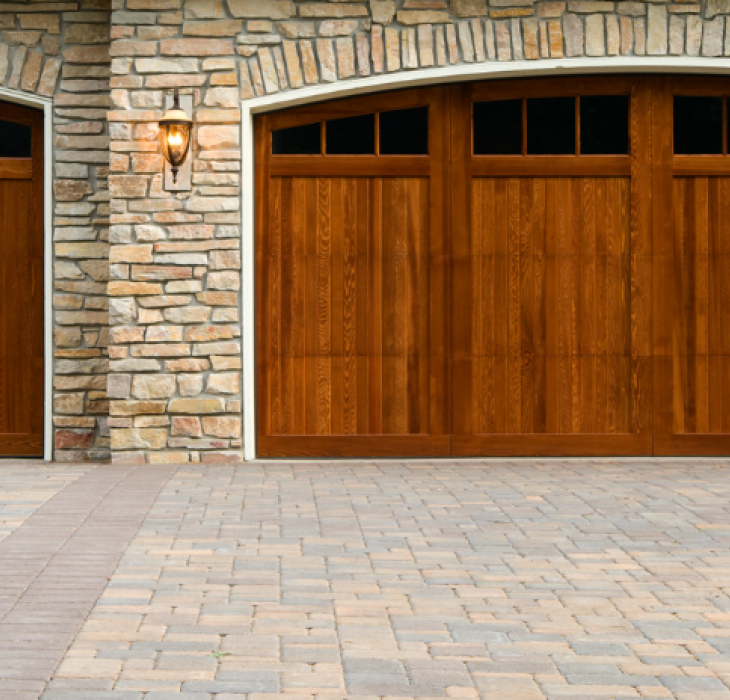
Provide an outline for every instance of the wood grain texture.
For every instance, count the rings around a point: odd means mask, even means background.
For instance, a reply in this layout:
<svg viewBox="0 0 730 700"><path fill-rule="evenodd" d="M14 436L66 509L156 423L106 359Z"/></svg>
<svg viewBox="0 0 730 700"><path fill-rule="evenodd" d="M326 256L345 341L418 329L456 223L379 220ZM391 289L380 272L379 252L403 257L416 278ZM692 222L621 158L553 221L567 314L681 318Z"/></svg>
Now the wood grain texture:
<svg viewBox="0 0 730 700"><path fill-rule="evenodd" d="M463 359L472 366L465 379L471 387L472 429L475 433L606 433L632 433L632 387L637 370L631 354L630 181L626 178L475 178L472 184L472 257L463 263L471 267L472 292L471 356Z"/></svg>
<svg viewBox="0 0 730 700"><path fill-rule="evenodd" d="M42 456L43 452L44 363L43 324L43 116L37 111L0 103L0 119L31 125L32 129L32 158L0 160L0 456Z"/></svg>

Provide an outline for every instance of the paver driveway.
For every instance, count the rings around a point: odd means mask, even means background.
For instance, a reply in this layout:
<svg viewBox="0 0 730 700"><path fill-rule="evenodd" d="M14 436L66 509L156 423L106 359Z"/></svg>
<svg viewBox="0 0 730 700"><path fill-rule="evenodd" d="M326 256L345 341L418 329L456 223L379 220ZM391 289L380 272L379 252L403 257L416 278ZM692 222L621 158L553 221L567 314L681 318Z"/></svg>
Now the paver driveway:
<svg viewBox="0 0 730 700"><path fill-rule="evenodd" d="M67 514L77 491L94 524L93 552L100 552L94 575L114 561L106 587L81 589L73 609L88 609L75 623L73 638L48 685L24 670L41 664L48 641L0 625L0 699L13 700L197 700L339 698L483 697L498 700L647 698L730 699L730 462L715 460L647 460L559 460L421 463L363 463L216 465L130 468L97 466L70 483L0 544L0 567L38 517L53 517L53 507ZM49 595L33 622L40 629L62 616L68 599ZM57 557L80 548L83 525L71 532ZM92 502L93 483L104 483L105 495ZM84 568L77 562L69 577L81 582ZM24 595L32 595L43 575L27 584Z"/></svg>

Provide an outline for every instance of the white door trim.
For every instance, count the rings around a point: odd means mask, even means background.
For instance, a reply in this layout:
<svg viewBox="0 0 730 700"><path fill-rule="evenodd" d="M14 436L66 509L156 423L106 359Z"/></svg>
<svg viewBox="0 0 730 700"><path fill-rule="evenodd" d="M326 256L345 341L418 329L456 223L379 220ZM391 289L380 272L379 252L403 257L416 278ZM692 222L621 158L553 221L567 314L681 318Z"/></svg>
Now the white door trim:
<svg viewBox="0 0 730 700"><path fill-rule="evenodd" d="M53 457L53 382L54 378L53 365L54 361L53 348L54 343L53 330L53 193L52 185L53 179L53 99L0 87L0 100L44 110L44 286L44 451L43 460L50 461Z"/></svg>
<svg viewBox="0 0 730 700"><path fill-rule="evenodd" d="M243 422L244 459L248 461L256 459L255 269L255 182L254 159L255 150L254 117L258 114L332 99L413 87L500 78L513 78L537 76L553 77L559 75L649 73L675 73L711 75L730 75L730 61L726 59L679 57L632 57L516 61L500 63L460 64L444 67L406 71L308 87L245 100L241 108L242 130L242 314Z"/></svg>

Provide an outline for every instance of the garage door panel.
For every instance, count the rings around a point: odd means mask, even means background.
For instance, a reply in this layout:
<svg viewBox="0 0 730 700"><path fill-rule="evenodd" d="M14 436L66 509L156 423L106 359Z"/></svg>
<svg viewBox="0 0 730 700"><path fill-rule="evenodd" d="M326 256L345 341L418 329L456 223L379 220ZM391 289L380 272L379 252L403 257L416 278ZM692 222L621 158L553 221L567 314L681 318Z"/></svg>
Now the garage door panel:
<svg viewBox="0 0 730 700"><path fill-rule="evenodd" d="M384 436L414 436L434 447L429 437L434 431L446 435L447 405L444 385L448 371L445 334L448 275L448 256L432 256L431 234L444 235L433 223L432 182L426 177L284 177L270 177L265 252L260 269L263 275L260 291L264 333L259 342L259 388L268 394L259 407L260 448L261 454L302 455L337 451L337 444L361 454L395 453L397 442L382 443ZM403 454L423 452L407 439Z"/></svg>
<svg viewBox="0 0 730 700"><path fill-rule="evenodd" d="M697 439L688 444L683 438L690 435L724 435L730 448L730 422L726 416L730 411L730 388L727 369L730 346L730 258L728 252L730 237L730 177L675 177L673 187L675 242L674 265L679 274L674 280L675 304L672 386L672 432L686 449L701 449L701 442Z"/></svg>
<svg viewBox="0 0 730 700"><path fill-rule="evenodd" d="M473 178L472 184L471 256L454 259L453 305L462 309L467 295L470 318L455 314L453 322L454 358L464 358L454 368L454 433L482 435L486 450L491 434L631 434L634 430L632 398L639 374L632 350L631 182L629 178L574 177L570 178ZM469 406L456 410L464 392L470 395Z"/></svg>

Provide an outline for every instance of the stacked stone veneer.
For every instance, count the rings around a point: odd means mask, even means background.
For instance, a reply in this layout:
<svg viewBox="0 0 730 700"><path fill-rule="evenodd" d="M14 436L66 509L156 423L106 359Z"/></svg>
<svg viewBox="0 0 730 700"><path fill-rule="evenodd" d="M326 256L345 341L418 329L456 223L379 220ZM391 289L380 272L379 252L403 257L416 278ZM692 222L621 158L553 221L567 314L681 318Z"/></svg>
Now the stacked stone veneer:
<svg viewBox="0 0 730 700"><path fill-rule="evenodd" d="M106 390L108 331L108 177L109 143L106 115L109 105L109 61L110 6L108 0L81 0L77 2L40 2L0 3L0 87L18 94L30 94L53 99L53 149L54 201L53 217L54 285L54 388L53 397L55 458L62 460L104 459L109 457L108 406Z"/></svg>
<svg viewBox="0 0 730 700"><path fill-rule="evenodd" d="M111 333L109 382L111 447L115 459L122 461L240 460L242 452L241 358L239 313L241 280L240 233L240 100L320 84L458 64L583 57L670 56L716 57L730 55L730 0L702 2L534 2L530 0L389 0L351 1L233 0L113 0L110 133L111 137L110 311ZM176 195L163 191L156 128L165 95L175 88L194 95L196 125L193 148L193 190ZM96 175L75 206L92 205L100 178ZM68 275L90 275L82 263L67 261ZM93 351L99 344L81 338L78 347ZM63 325L64 339L80 338ZM96 239L87 245L102 245L101 228ZM91 298L78 293L87 310Z"/></svg>

